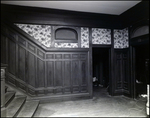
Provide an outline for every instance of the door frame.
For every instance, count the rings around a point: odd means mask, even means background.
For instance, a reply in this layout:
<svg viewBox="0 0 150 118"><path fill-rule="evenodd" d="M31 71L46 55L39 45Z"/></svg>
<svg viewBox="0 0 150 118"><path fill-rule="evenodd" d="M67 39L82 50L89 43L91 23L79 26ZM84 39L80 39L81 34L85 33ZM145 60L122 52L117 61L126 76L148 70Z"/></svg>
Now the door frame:
<svg viewBox="0 0 150 118"><path fill-rule="evenodd" d="M92 44L91 50L92 54L91 53L92 57L91 56L92 60L92 65L91 66L92 70L91 68L92 74L92 78L93 76L93 48L106 49L108 49L109 53L109 58L108 56L109 60L109 87L108 91L109 95L112 95L112 91L113 93L112 88L112 73L113 75L112 70L113 59L112 56L112 46L110 45L102 45ZM93 86L93 80L92 82L92 88Z"/></svg>
<svg viewBox="0 0 150 118"><path fill-rule="evenodd" d="M136 67L135 69L136 65L136 47L144 44L138 44L130 46L130 55L131 59L130 57L131 67L131 88L132 98L135 99L137 98L136 91L137 93L136 86L137 88L136 83L136 74L135 76L136 72Z"/></svg>

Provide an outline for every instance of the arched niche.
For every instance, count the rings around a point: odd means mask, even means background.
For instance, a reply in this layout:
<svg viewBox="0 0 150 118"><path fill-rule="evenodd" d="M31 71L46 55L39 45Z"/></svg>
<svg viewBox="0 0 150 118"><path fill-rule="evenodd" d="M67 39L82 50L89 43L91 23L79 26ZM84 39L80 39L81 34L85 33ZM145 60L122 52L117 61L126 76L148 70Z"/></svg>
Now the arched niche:
<svg viewBox="0 0 150 118"><path fill-rule="evenodd" d="M71 43L71 42L75 43L76 42L77 44L78 40L78 33L75 28L67 27L56 27L56 29L54 31L55 42L62 42Z"/></svg>
<svg viewBox="0 0 150 118"><path fill-rule="evenodd" d="M142 36L148 34L149 34L149 26L147 25L143 25L145 26L139 26L135 28L131 31L131 39L137 37Z"/></svg>

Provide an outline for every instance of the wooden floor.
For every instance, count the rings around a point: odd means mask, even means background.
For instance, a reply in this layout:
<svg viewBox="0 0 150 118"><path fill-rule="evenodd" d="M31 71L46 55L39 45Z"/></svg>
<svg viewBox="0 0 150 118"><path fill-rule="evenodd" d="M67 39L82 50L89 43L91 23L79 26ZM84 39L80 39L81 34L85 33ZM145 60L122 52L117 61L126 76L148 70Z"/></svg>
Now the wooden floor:
<svg viewBox="0 0 150 118"><path fill-rule="evenodd" d="M52 103L40 104L34 116L35 117L77 117L119 117L147 117L146 112L146 98L139 98L136 100L122 96L117 96L113 97L108 95L107 90L106 88L98 87L94 87L94 91L93 98L91 99L81 100L71 101Z"/></svg>

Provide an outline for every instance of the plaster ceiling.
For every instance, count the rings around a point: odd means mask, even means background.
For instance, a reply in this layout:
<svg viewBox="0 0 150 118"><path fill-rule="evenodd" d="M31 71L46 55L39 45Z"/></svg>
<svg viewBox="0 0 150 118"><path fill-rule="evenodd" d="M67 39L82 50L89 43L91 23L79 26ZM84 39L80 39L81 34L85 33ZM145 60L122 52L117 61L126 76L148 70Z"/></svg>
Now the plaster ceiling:
<svg viewBox="0 0 150 118"><path fill-rule="evenodd" d="M18 5L23 6L29 6L34 7L49 8L65 10L78 11L82 12L97 13L110 14L115 15L119 15L126 11L127 10L134 6L140 2L141 2L141 0L135 1L11 1L1 0L1 3L4 4Z"/></svg>

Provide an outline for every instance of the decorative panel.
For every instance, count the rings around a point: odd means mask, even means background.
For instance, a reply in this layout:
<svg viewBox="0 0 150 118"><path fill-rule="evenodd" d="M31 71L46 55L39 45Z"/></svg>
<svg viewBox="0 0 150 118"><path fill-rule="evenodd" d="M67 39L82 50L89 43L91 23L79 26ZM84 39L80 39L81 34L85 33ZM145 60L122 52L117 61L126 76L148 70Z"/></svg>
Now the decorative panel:
<svg viewBox="0 0 150 118"><path fill-rule="evenodd" d="M104 29L96 28L92 28L92 44L111 44L111 30L109 29Z"/></svg>
<svg viewBox="0 0 150 118"><path fill-rule="evenodd" d="M28 71L28 82L31 86L35 87L35 83L36 77L35 78L36 71L36 69L35 66L36 68L35 64L35 60L36 58L33 54L29 53L28 54L28 69L27 67Z"/></svg>
<svg viewBox="0 0 150 118"><path fill-rule="evenodd" d="M28 45L28 49L34 53L35 53L36 49L33 45L29 44Z"/></svg>
<svg viewBox="0 0 150 118"><path fill-rule="evenodd" d="M126 67L122 69L124 70L122 71L124 76L123 77L124 83L123 81L124 86L123 86L125 90L126 90L130 89L128 87L128 82L129 84L127 77L128 79L128 73L127 75L128 71L128 68L125 66L128 66L128 62L127 59L123 59L123 66Z"/></svg>
<svg viewBox="0 0 150 118"><path fill-rule="evenodd" d="M26 57L26 50L20 46L18 46L18 78L24 80L22 81L26 81L25 78L26 75L25 70L25 65L26 59L25 61Z"/></svg>
<svg viewBox="0 0 150 118"><path fill-rule="evenodd" d="M18 40L19 44L24 45L22 46L26 46L26 41L20 36L18 36Z"/></svg>
<svg viewBox="0 0 150 118"><path fill-rule="evenodd" d="M114 30L114 48L118 48L119 49L124 48L128 48L129 47L128 34L128 28L126 28L122 30Z"/></svg>
<svg viewBox="0 0 150 118"><path fill-rule="evenodd" d="M37 59L37 80L36 78L37 82L36 83L38 87L44 87L45 83L44 80L45 82L45 71L44 67L45 69L44 62L38 58Z"/></svg>
<svg viewBox="0 0 150 118"><path fill-rule="evenodd" d="M86 85L87 84L86 79L87 78L86 75L86 61L80 61L81 66L80 64L81 68L80 66L81 70L81 85Z"/></svg>
<svg viewBox="0 0 150 118"><path fill-rule="evenodd" d="M69 54L64 54L64 59L70 59L71 57L71 55Z"/></svg>
<svg viewBox="0 0 150 118"><path fill-rule="evenodd" d="M115 59L114 74L114 80L115 84L114 82L115 88L115 94L121 95L122 93L126 93L124 94L129 95L130 93L130 80L129 73L130 75L129 66L129 49L122 49L120 50L115 50L114 54L115 58L113 59Z"/></svg>
<svg viewBox="0 0 150 118"><path fill-rule="evenodd" d="M89 28L83 27L81 27L81 48L89 48Z"/></svg>
<svg viewBox="0 0 150 118"><path fill-rule="evenodd" d="M64 64L64 86L70 86L71 84L71 61L65 61Z"/></svg>
<svg viewBox="0 0 150 118"><path fill-rule="evenodd" d="M129 94L130 88L130 81L129 72L130 74L129 67L129 52L123 52L122 56L123 60L122 58L123 64L123 69L122 73L123 71L123 76L122 76L124 81L123 84L123 86L124 90L128 91Z"/></svg>
<svg viewBox="0 0 150 118"><path fill-rule="evenodd" d="M122 75L121 77L121 70L122 72L121 68L122 60L118 58L116 61L116 71L115 72L117 73L116 78L116 89L122 89L122 77L121 79Z"/></svg>
<svg viewBox="0 0 150 118"><path fill-rule="evenodd" d="M55 43L54 46L56 48L78 48L78 43Z"/></svg>
<svg viewBox="0 0 150 118"><path fill-rule="evenodd" d="M133 38L147 34L149 34L149 26L147 25L143 26L141 26L133 30L134 31L130 30L132 31L131 34L131 38Z"/></svg>
<svg viewBox="0 0 150 118"><path fill-rule="evenodd" d="M37 55L42 58L44 58L45 54L44 56L44 52L40 51L42 50L37 49Z"/></svg>
<svg viewBox="0 0 150 118"><path fill-rule="evenodd" d="M79 54L72 54L72 59L78 59L79 58Z"/></svg>
<svg viewBox="0 0 150 118"><path fill-rule="evenodd" d="M62 54L56 54L55 57L55 59L62 59Z"/></svg>
<svg viewBox="0 0 150 118"><path fill-rule="evenodd" d="M7 50L7 46L6 48L7 42L7 40L4 35L1 34L1 63L7 64L5 63L7 63L6 58L7 54L6 56L7 52L6 54Z"/></svg>
<svg viewBox="0 0 150 118"><path fill-rule="evenodd" d="M9 72L14 75L16 74L16 45L13 41L9 40L8 47L8 66L9 64L8 68Z"/></svg>
<svg viewBox="0 0 150 118"><path fill-rule="evenodd" d="M70 28L58 28L55 32L55 39L58 40L77 40L77 33L74 29Z"/></svg>
<svg viewBox="0 0 150 118"><path fill-rule="evenodd" d="M46 61L47 71L46 69L47 73L46 71L47 75L47 86L50 87L54 85L53 81L54 83L54 62L52 61L48 61L47 63Z"/></svg>
<svg viewBox="0 0 150 118"><path fill-rule="evenodd" d="M78 86L79 84L79 75L80 77L79 72L80 74L79 67L79 61L78 60L74 60L73 62L72 60L72 71L73 71L72 75L73 85Z"/></svg>
<svg viewBox="0 0 150 118"><path fill-rule="evenodd" d="M53 59L54 58L54 54L47 54L46 57L46 59Z"/></svg>
<svg viewBox="0 0 150 118"><path fill-rule="evenodd" d="M8 38L6 35L6 39L2 34L1 38L3 38L2 43L9 45L7 46L8 66L8 78L6 78L7 81L15 86L20 88L21 89L29 95L34 96L43 96L43 98L47 100L50 98L50 99L59 98L63 98L62 94L67 94L66 99L67 97L72 99L75 95L75 98L82 97L82 96L89 97L91 93L90 93L89 89L92 84L88 83L89 81L89 62L88 64L89 58L89 50L83 49L84 45L81 49L67 50L63 50L61 49L51 50L43 49L36 45L36 42L29 41L28 37L26 37L22 34L16 33L15 39ZM80 47L81 48L81 42L76 43L72 42L69 42L67 46L70 44L74 44L76 48ZM78 39L79 42L80 33L80 29L76 31L79 32ZM85 28L84 30L88 31L89 29ZM8 42L4 42L5 38ZM16 32L18 31L14 31L12 28L12 31ZM75 93L79 94L77 95L73 94ZM88 42L85 47L87 47ZM49 96L49 95L53 95L54 96ZM54 43L58 43L60 42L56 42ZM17 37L18 34L18 39ZM66 46L61 46L64 47Z"/></svg>
<svg viewBox="0 0 150 118"><path fill-rule="evenodd" d="M55 86L62 86L63 85L62 81L63 83L62 70L62 61L55 61L55 72L54 70L55 76L54 74L55 78Z"/></svg>
<svg viewBox="0 0 150 118"><path fill-rule="evenodd" d="M14 24L31 36L36 40L43 44L44 46L49 47L51 46L51 26L47 25L33 25L29 24L31 25L27 24Z"/></svg>

